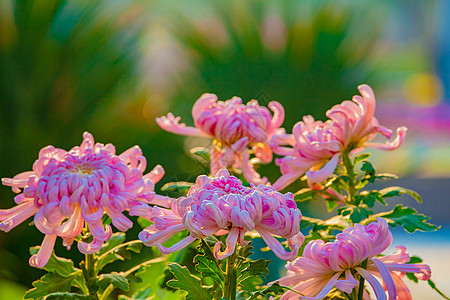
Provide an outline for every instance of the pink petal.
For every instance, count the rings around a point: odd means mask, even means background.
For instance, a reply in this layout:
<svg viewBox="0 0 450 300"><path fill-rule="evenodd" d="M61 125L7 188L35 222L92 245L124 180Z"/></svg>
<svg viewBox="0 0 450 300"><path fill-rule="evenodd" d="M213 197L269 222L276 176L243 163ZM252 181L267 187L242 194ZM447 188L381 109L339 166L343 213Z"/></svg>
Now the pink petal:
<svg viewBox="0 0 450 300"><path fill-rule="evenodd" d="M222 243L220 241L215 244L213 249L214 253L214 255L217 259L221 260L232 255L234 253L238 238L239 232L239 228L237 227L233 227L229 233L226 240L226 248L224 252L220 251L220 247Z"/></svg>
<svg viewBox="0 0 450 300"><path fill-rule="evenodd" d="M364 143L363 147L369 147L378 149L383 150L394 150L400 147L406 135L407 128L403 126L397 129L397 135L395 139L391 142L387 142L383 144L381 143Z"/></svg>
<svg viewBox="0 0 450 300"><path fill-rule="evenodd" d="M372 260L378 269L383 280L386 286L389 296L389 300L393 300L397 299L397 292L395 284L393 279L389 270L384 263L379 260L375 258L372 259Z"/></svg>
<svg viewBox="0 0 450 300"><path fill-rule="evenodd" d="M356 271L371 285L375 293L378 300L386 300L386 295L384 290L381 285L375 277L368 271L362 268L358 267L356 267Z"/></svg>
<svg viewBox="0 0 450 300"><path fill-rule="evenodd" d="M34 267L39 268L40 268L44 267L47 263L52 253L55 243L57 236L58 235L45 235L44 239L40 248L37 254L34 254L29 260L29 264Z"/></svg>
<svg viewBox="0 0 450 300"><path fill-rule="evenodd" d="M168 248L161 245L162 244L157 244L157 247L159 251L163 254L169 254L180 250L184 248L197 239L191 236L189 236L178 242L172 246Z"/></svg>
<svg viewBox="0 0 450 300"><path fill-rule="evenodd" d="M320 170L316 171L310 171L306 172L307 177L313 182L317 182L315 183L321 182L327 179L334 171L335 170L338 163L340 157L340 153L336 153L338 154L334 154L330 161L325 164Z"/></svg>
<svg viewBox="0 0 450 300"><path fill-rule="evenodd" d="M287 252L278 240L265 230L262 230L258 228L256 228L256 230L261 236L271 250L281 259L285 260L290 261L294 260L297 256L299 248L297 245L294 245L291 252Z"/></svg>

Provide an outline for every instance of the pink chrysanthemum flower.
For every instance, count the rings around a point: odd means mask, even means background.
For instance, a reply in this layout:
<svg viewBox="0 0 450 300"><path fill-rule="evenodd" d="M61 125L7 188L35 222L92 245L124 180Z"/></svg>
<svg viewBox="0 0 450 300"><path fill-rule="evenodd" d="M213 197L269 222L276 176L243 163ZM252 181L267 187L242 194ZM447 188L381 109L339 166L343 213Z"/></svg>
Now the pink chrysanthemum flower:
<svg viewBox="0 0 450 300"><path fill-rule="evenodd" d="M297 255L304 238L299 230L301 214L294 201L292 193L282 194L271 187L267 187L263 185L246 187L235 177L230 175L226 169L222 169L212 178L203 175L198 177L195 185L190 188L187 197L182 197L172 202L171 209L154 208L150 220L155 223L140 233L139 238L148 246L157 246L162 253L170 253L182 249L197 239L213 235L222 235L228 233L225 251L221 252L221 242L216 243L214 247L215 258L222 259L233 254L237 243L244 246L248 243L244 238L245 232L256 230L279 258L286 260L293 260ZM161 245L172 236L185 229L189 230L190 235L170 248L166 248ZM273 234L287 239L288 245L292 248L291 252L286 251Z"/></svg>
<svg viewBox="0 0 450 300"><path fill-rule="evenodd" d="M371 142L379 132L388 139L392 137L392 131L380 125L374 116L375 108L375 97L371 88L367 85L360 85L358 88L362 96L355 95L352 101L344 101L328 110L326 114L330 119L325 122L317 121L311 116L304 117L302 121L294 125L292 134L280 134L273 137L272 144L274 153L285 157L276 160L276 164L280 166L282 176L272 185L278 190L282 189L306 173L307 177L313 182L321 182L330 176L334 172L343 152L356 152L369 147L385 150L393 150L398 148L403 141L406 134L406 127L397 128L397 136L393 141L384 143L375 143ZM292 146L287 147L282 145Z"/></svg>
<svg viewBox="0 0 450 300"><path fill-rule="evenodd" d="M15 197L16 206L10 209L0 211L0 229L7 232L30 217L34 215L34 224L45 236L39 252L30 258L30 265L40 268L46 264L54 247L57 236L63 237L63 245L69 248L86 224L94 239L89 243L83 241L77 242L80 252L90 254L100 250L102 244L110 238L112 233L110 225L104 226L101 221L105 212L112 220L112 224L120 231L126 231L134 224L122 213L127 210L129 214L147 217L150 213L150 207L144 202L168 205L169 198L154 194L154 184L160 180L164 174L163 168L159 165L143 177L147 162L140 149L137 145L116 156L113 144L104 145L99 143L94 144L93 136L85 131L80 147L75 147L68 151L50 146L43 148L33 166L33 171L21 173L12 178L2 178L3 185L11 186L13 191L20 194Z"/></svg>
<svg viewBox="0 0 450 300"><path fill-rule="evenodd" d="M242 170L243 175L248 182L259 184L265 183L267 179L261 177L254 169L250 157L249 147L251 148L257 162L268 163L272 161L272 152L268 144L272 136L278 131L284 120L284 110L280 103L273 101L269 103L269 107L274 113L273 117L267 107L261 107L256 100L252 100L246 105L242 104L241 98L235 97L226 101L219 101L215 94L203 94L195 103L192 110L192 115L196 127L191 127L179 122L181 117L175 117L172 113L156 119L159 126L165 130L179 135L209 137L214 139L210 153L211 165L211 174L216 174L220 169L232 167Z"/></svg>
<svg viewBox="0 0 450 300"><path fill-rule="evenodd" d="M359 287L359 282L354 277L352 272L356 272L370 284L379 300L386 299L386 289L388 294L388 299L393 300L398 299L405 300L412 299L409 291L401 278L406 273L414 273L419 280L428 280L431 275L430 266L423 264L408 264L410 257L406 252L406 248L401 246L397 247L397 252L392 255L384 256L377 256L391 244L392 236L387 223L383 218L377 218L377 221L365 226L358 224L345 230L337 236L335 241L326 243L321 240L310 241L304 249L303 255L287 265L288 274L278 281L283 285L293 285L293 288L305 296L300 299L322 299L335 287L349 295L355 287ZM295 299L299 298L299 294L289 290L282 296L280 300ZM366 268L360 267L365 259L369 260ZM381 278L382 283L376 277Z"/></svg>

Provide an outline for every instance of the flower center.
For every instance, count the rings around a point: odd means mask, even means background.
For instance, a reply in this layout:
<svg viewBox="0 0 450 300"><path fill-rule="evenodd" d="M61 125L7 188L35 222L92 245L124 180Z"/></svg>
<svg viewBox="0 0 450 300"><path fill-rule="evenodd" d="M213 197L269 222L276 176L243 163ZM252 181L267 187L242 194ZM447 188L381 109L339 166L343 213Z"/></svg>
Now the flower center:
<svg viewBox="0 0 450 300"><path fill-rule="evenodd" d="M74 164L69 170L69 172L74 173L82 174L86 175L90 175L96 168L91 164L87 162L81 162Z"/></svg>

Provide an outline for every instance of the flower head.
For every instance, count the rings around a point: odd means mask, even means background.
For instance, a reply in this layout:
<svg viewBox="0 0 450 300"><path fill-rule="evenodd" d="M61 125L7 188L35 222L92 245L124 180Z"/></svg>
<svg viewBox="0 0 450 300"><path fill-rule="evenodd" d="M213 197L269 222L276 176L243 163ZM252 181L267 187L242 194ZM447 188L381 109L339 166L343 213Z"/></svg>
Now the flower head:
<svg viewBox="0 0 450 300"><path fill-rule="evenodd" d="M269 163L272 159L272 152L268 144L271 138L279 129L284 119L284 109L277 101L270 102L268 106L274 113L273 117L267 107L261 107L256 100L252 100L245 105L242 102L241 98L235 97L226 101L219 101L215 94L203 94L194 105L192 111L195 127L188 127L183 123L179 123L180 117L176 117L172 114L155 119L160 127L167 131L181 135L210 137L214 139L210 154L211 160L211 174L215 174L222 168L234 167L240 169L247 181L257 184L264 183L268 180L261 177L253 168L250 158L249 146L251 148L257 160L263 163Z"/></svg>
<svg viewBox="0 0 450 300"><path fill-rule="evenodd" d="M387 223L383 218L377 218L377 221L365 226L357 224L353 227L346 228L342 233L338 234L335 241L326 243L321 240L310 241L304 249L303 255L287 265L288 274L278 281L283 285L293 285L294 289L306 296L299 298L302 299L323 299L334 287L348 294L360 284L354 277L354 271L364 278L372 287L378 299L386 299L386 289L390 299L400 299L405 300L412 299L409 291L401 278L406 272L415 274L418 279L427 280L431 277L431 271L428 265L422 264L408 264L410 257L406 252L406 248L401 246L397 247L397 252L392 255L384 256L377 256L391 244L392 236ZM299 299L298 293L289 291L281 297L282 300L291 299ZM363 269L362 264L367 258L367 267ZM376 277L382 280L382 286Z"/></svg>
<svg viewBox="0 0 450 300"><path fill-rule="evenodd" d="M148 246L157 246L162 253L168 253L179 250L198 239L213 235L222 235L228 233L225 251L221 252L221 242L215 243L214 250L215 258L222 259L233 254L237 243L244 246L248 243L244 238L245 232L256 230L279 258L292 261L296 256L304 238L299 229L301 214L290 192L284 195L271 188L263 185L246 187L235 177L230 175L226 169L222 169L212 178L203 175L198 177L195 185L190 188L187 197L182 197L172 202L171 209L159 208L154 207L150 220L154 223L139 234L139 238ZM189 230L190 235L170 248L166 248L161 245L172 236L185 229ZM287 239L288 245L292 248L292 252L287 252L273 234Z"/></svg>
<svg viewBox="0 0 450 300"><path fill-rule="evenodd" d="M158 165L148 175L142 176L147 164L140 148L135 146L116 156L113 144L104 145L99 143L94 144L93 136L85 131L82 144L68 151L50 146L41 149L32 171L21 173L12 178L2 178L3 185L11 186L14 192L19 193L15 198L16 206L10 209L0 210L0 229L7 232L30 217L34 215L34 224L46 236L38 253L30 258L30 265L41 268L47 263L53 249L57 236L62 237L64 245L69 249L86 224L93 238L90 243L83 241L78 242L78 248L82 253L89 254L98 251L104 242L110 239L112 233L110 225L104 226L101 220L105 212L110 217L114 226L121 231L127 231L134 224L122 213L127 210L130 215L149 216L150 207L145 203L168 204L169 199L154 194L154 185L164 174L163 168Z"/></svg>
<svg viewBox="0 0 450 300"><path fill-rule="evenodd" d="M281 133L273 136L271 143L274 153L285 156L276 160L276 164L280 166L282 176L272 185L278 190L282 189L304 174L313 182L321 182L330 176L334 171L343 153L354 153L368 147L376 148L384 150L393 150L398 148L403 141L406 134L406 127L397 128L397 136L393 141L384 143L375 143L371 142L379 132L388 139L392 137L392 131L379 125L377 120L374 116L375 108L375 97L371 88L367 85L360 85L358 88L362 96L354 96L352 101L344 101L328 110L327 115L330 119L325 122L317 121L311 116L304 117L302 121L294 125L292 134Z"/></svg>

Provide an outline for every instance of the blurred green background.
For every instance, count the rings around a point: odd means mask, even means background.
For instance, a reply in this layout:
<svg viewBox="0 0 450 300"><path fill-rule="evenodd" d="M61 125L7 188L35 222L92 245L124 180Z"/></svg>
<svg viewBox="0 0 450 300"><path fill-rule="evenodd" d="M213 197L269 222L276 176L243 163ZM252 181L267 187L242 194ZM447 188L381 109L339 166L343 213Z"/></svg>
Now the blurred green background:
<svg viewBox="0 0 450 300"><path fill-rule="evenodd" d="M403 149L389 155L374 153L381 168L412 178L411 185L421 184L420 174L432 178L450 178L450 163L447 155L450 148L450 111L445 100L445 71L437 67L441 38L438 34L439 23L436 17L442 1L299 1L177 1L119 0L99 1L77 0L0 0L0 177L10 177L30 169L40 149L50 144L67 150L81 142L83 132L89 130L100 143L114 143L119 153L136 144L142 148L148 161L148 171L156 164L162 164L167 173L157 188L167 181L192 180L209 169L189 155L189 146L209 143L174 135L161 130L153 119L170 111L189 125L193 124L190 112L192 105L201 94L207 92L216 93L222 101L238 95L245 101L256 99L263 105L272 100L280 101L286 110L285 126L288 132L303 115L309 114L324 120L326 109L357 93L357 85L367 83L373 87L378 98L380 122L392 128L404 124L413 128ZM16 299L8 294L28 289L43 272L28 266L28 248L41 243L42 235L34 228L23 224L7 234L0 231L0 299ZM0 209L13 206L13 194L9 188L0 188ZM280 174L274 165L259 169L273 182ZM302 206L303 213L320 214L324 206ZM57 255L65 256L67 252L57 243ZM439 184L441 190L444 195L449 189ZM80 260L75 248L69 252Z"/></svg>

